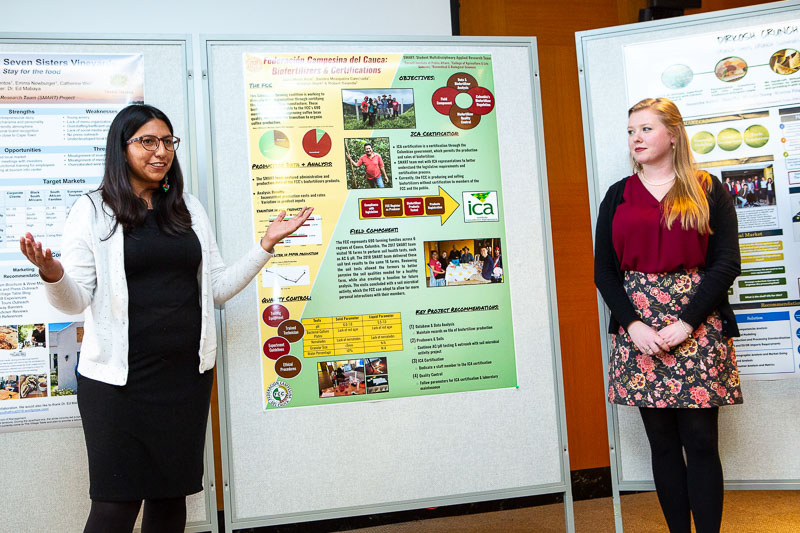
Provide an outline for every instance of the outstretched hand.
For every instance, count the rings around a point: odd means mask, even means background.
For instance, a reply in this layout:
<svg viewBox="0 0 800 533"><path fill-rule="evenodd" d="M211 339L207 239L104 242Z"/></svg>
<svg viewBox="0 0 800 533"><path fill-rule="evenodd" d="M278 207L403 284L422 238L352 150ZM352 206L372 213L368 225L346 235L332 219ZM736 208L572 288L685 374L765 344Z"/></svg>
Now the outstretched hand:
<svg viewBox="0 0 800 533"><path fill-rule="evenodd" d="M302 226L313 212L313 207L304 207L292 218L285 221L286 211L281 211L275 219L271 223L261 240L261 245L264 250L271 253L274 249L274 245L293 233Z"/></svg>
<svg viewBox="0 0 800 533"><path fill-rule="evenodd" d="M53 258L50 248L43 250L42 243L36 241L29 231L24 237L20 237L20 250L31 263L39 268L40 275L45 282L55 282L61 279L63 275L63 267L59 261Z"/></svg>

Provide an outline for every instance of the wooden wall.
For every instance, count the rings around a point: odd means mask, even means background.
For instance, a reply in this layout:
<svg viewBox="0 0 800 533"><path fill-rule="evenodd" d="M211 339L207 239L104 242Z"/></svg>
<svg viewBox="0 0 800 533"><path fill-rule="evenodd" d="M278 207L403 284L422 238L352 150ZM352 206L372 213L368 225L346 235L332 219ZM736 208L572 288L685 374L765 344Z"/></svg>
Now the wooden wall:
<svg viewBox="0 0 800 533"><path fill-rule="evenodd" d="M645 0L460 0L460 35L481 36L537 36L553 238L566 409L571 469L576 470L609 466L603 383L603 372L595 288L593 284L591 231L574 32L638 22L638 10L647 6ZM703 9L687 10L687 14L739 7L767 2L739 0L703 0ZM626 149L625 133L620 131L620 150Z"/></svg>

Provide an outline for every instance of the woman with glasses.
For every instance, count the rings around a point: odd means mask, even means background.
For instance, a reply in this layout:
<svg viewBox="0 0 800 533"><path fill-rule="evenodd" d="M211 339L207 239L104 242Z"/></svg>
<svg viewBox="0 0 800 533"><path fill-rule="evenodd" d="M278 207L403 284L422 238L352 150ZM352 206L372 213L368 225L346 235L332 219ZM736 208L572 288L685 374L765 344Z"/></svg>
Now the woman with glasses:
<svg viewBox="0 0 800 533"><path fill-rule="evenodd" d="M78 369L78 399L89 459L91 509L84 532L131 532L144 500L142 533L184 531L186 518L185 496L202 491L204 442L216 351L214 304L220 305L244 288L272 256L274 245L301 226L313 210L305 207L289 221L280 213L261 239L237 263L227 267L221 259L207 215L198 200L184 191L184 180L175 154L180 142L168 118L158 109L144 105L133 105L121 110L112 123L107 139L105 173L99 189L81 197L71 209L63 233L61 262L29 233L20 239L21 250L39 270L51 305L72 316L85 312L85 329Z"/></svg>
<svg viewBox="0 0 800 533"><path fill-rule="evenodd" d="M638 407L651 450L652 468L658 499L671 533L690 533L692 518L698 533L719 532L723 509L723 474L718 448L718 407L742 403L742 398L732 337L740 335L728 297L728 291L741 269L736 212L730 195L719 180L695 168L682 117L674 102L661 98L642 100L628 110L628 146L635 173L610 187L598 211L595 251L595 282L611 312L608 397L611 403Z"/></svg>

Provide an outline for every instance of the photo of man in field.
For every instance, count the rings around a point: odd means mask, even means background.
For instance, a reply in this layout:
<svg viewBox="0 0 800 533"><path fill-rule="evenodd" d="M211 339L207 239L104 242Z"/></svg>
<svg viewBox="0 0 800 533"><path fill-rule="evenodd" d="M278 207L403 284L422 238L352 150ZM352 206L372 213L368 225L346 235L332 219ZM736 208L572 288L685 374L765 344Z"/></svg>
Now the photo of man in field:
<svg viewBox="0 0 800 533"><path fill-rule="evenodd" d="M388 138L381 137L379 138L351 138L345 139L345 153L349 163L346 172L348 189L385 188L391 188L390 144Z"/></svg>

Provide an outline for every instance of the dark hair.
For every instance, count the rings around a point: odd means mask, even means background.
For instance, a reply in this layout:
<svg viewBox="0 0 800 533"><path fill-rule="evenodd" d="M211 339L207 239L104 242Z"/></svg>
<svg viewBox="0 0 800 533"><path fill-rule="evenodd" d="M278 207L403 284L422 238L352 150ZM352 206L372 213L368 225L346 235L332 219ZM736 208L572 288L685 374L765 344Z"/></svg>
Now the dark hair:
<svg viewBox="0 0 800 533"><path fill-rule="evenodd" d="M374 148L372 144L373 143L365 143L364 146L365 149L367 146L371 146L369 147Z"/></svg>
<svg viewBox="0 0 800 533"><path fill-rule="evenodd" d="M99 188L104 203L110 207L115 217L114 227L106 239L113 235L118 225L122 226L124 233L129 233L133 228L143 224L148 210L146 202L134 193L129 180L129 168L126 157L127 141L145 124L151 120L156 119L163 121L174 136L172 124L164 113L156 108L148 105L131 105L121 110L112 121L107 138L105 158L105 169L103 179ZM177 158L175 156L166 177L170 186L166 192L160 187L153 195L151 201L159 228L166 233L172 235L183 234L191 229L191 216L183 199L184 181Z"/></svg>

